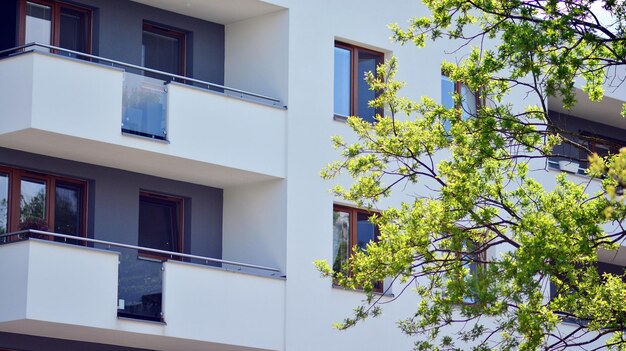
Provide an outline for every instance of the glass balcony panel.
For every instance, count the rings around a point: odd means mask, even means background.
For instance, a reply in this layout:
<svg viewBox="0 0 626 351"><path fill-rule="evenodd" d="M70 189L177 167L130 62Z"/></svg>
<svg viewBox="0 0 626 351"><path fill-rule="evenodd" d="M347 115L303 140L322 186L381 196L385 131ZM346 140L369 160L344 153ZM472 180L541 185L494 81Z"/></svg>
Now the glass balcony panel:
<svg viewBox="0 0 626 351"><path fill-rule="evenodd" d="M126 133L138 135L162 140L166 140L167 129L166 110L167 93L165 85L165 81L140 75L129 73L124 73L122 131Z"/></svg>
<svg viewBox="0 0 626 351"><path fill-rule="evenodd" d="M155 321L162 321L162 291L163 287L162 272L162 264L161 260L151 258L140 253L136 250L128 249L122 249L120 257L118 291L118 316L139 319Z"/></svg>

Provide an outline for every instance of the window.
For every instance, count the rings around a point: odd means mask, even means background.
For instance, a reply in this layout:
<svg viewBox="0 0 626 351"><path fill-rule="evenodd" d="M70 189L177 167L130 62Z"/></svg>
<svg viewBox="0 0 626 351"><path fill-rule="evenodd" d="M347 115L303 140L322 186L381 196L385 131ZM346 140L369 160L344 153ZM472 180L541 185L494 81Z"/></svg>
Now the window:
<svg viewBox="0 0 626 351"><path fill-rule="evenodd" d="M182 252L182 223L183 199L175 197L152 193L145 192L141 192L139 204L139 227L138 246L173 252ZM141 256L155 256L156 259L162 257L153 253L142 252Z"/></svg>
<svg viewBox="0 0 626 351"><path fill-rule="evenodd" d="M600 280L604 282L606 279L603 274L610 274L621 278L626 283L626 267L619 264L598 261L593 264L596 268ZM558 291L556 284L551 281L549 285L549 291L551 300L560 294L569 294L573 291ZM580 265L577 267L582 270L586 266ZM558 276L563 280L566 280L567 278ZM570 321L574 321L571 318Z"/></svg>
<svg viewBox="0 0 626 351"><path fill-rule="evenodd" d="M589 133L585 132L581 132L584 138L588 140L589 148L591 151L597 153L599 156L604 157L611 155L619 154L619 150L626 145L625 142L603 136ZM585 160L588 155L583 155Z"/></svg>
<svg viewBox="0 0 626 351"><path fill-rule="evenodd" d="M441 88L442 104L445 108L450 109L455 107L454 96L455 94L459 94L462 99L461 106L461 119L464 120L476 114L478 105L478 96L474 92L470 90L468 86L462 83L453 81L448 77L442 74L441 79ZM444 121L444 127L446 131L450 130L450 121Z"/></svg>
<svg viewBox="0 0 626 351"><path fill-rule="evenodd" d="M370 221L372 213L367 211L353 208L335 205L333 213L333 248L332 267L334 271L342 272L346 275L351 274L346 270L346 264L351 254L357 250L366 250L366 246L370 242L376 241L380 235L379 228ZM375 282L375 291L382 291L382 282Z"/></svg>
<svg viewBox="0 0 626 351"><path fill-rule="evenodd" d="M374 51L347 44L336 42L334 50L334 113L337 118L345 120L349 116L354 115L370 122L375 122L374 118L377 113L381 115L381 111L368 106L369 101L373 100L376 96L375 92L371 90L364 78L365 73L370 71L376 74L376 67L383 62L384 54L379 52Z"/></svg>
<svg viewBox="0 0 626 351"><path fill-rule="evenodd" d="M56 1L42 0L20 0L20 41L25 44L35 42L56 46L75 51L89 53L91 52L91 11L85 8ZM60 54L74 57L77 55L60 52Z"/></svg>
<svg viewBox="0 0 626 351"><path fill-rule="evenodd" d="M143 26L142 43L142 66L160 71L180 75L185 75L185 46L186 36L184 32L159 25L144 22ZM155 74L148 74L147 75L152 76Z"/></svg>
<svg viewBox="0 0 626 351"><path fill-rule="evenodd" d="M480 247L473 241L467 241L463 246L463 252L458 252L457 255L458 259L463 263L463 265L468 271L467 279L474 284L480 284L481 273L484 268L486 257L486 251ZM468 295L463 297L463 302L465 303L472 304L477 302L476 290L477 286L470 286Z"/></svg>
<svg viewBox="0 0 626 351"><path fill-rule="evenodd" d="M86 181L78 180L4 167L0 167L0 233L11 232L28 229L35 229L76 236L85 236Z"/></svg>

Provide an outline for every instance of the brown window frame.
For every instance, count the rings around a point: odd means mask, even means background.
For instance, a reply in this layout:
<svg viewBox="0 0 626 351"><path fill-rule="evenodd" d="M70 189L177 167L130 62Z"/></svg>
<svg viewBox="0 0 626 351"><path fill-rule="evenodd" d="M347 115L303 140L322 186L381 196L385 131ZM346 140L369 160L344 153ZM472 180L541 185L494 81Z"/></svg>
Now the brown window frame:
<svg viewBox="0 0 626 351"><path fill-rule="evenodd" d="M56 191L56 184L61 183L74 185L80 187L81 193L80 215L81 223L79 230L79 237L86 237L87 218L88 182L83 180L61 176L5 166L0 166L0 173L8 175L8 221L7 230L9 233L19 231L20 221L20 206L21 180L26 179L39 180L45 182L46 198L44 218L49 232L54 232L55 223Z"/></svg>
<svg viewBox="0 0 626 351"><path fill-rule="evenodd" d="M602 135L585 132L583 131L581 134L588 139L589 149L593 152L600 154L598 151L599 146L608 151L608 154L613 155L618 154L620 149L625 146L626 146L626 142L608 137Z"/></svg>
<svg viewBox="0 0 626 351"><path fill-rule="evenodd" d="M67 8L81 13L85 16L87 23L87 32L84 44L86 49L84 53L91 54L92 50L92 34L93 30L92 25L92 9L54 0L19 0L18 8L19 20L18 34L19 38L18 42L23 45L28 43L25 43L26 29L26 3L29 2L35 3L51 7L52 11L52 21L51 45L59 47L60 45L60 24L61 8Z"/></svg>
<svg viewBox="0 0 626 351"><path fill-rule="evenodd" d="M358 87L360 80L364 79L364 76L359 76L358 68L359 52L366 52L377 56L377 67L384 62L384 53L339 41L335 41L334 47L345 49L350 51L351 55L350 70L350 116L358 116L358 104L359 100ZM335 119L345 121L348 116L338 115L333 111ZM381 114L384 112L380 109L376 109L375 114ZM372 72L376 75L376 71Z"/></svg>
<svg viewBox="0 0 626 351"><path fill-rule="evenodd" d="M139 194L139 207L143 198L149 201L165 203L175 204L176 208L178 237L176 242L177 246L177 250L172 252L184 253L184 230L185 226L184 219L184 205L185 199L182 197L145 190L141 190ZM170 259L177 260L183 260L180 256L173 257L163 254L147 251L139 251L137 255L141 258L144 258L162 261ZM139 245L139 235L141 235L141 228L138 227L137 239Z"/></svg>
<svg viewBox="0 0 626 351"><path fill-rule="evenodd" d="M580 139L582 144L587 145L589 151L597 153L601 156L612 155L618 154L620 149L626 146L626 141L616 139L599 134L586 131L587 130L579 130ZM590 154L583 148L578 148L578 156L580 160L580 168L588 168L588 163L587 158ZM608 151L607 154L599 152L599 146Z"/></svg>
<svg viewBox="0 0 626 351"><path fill-rule="evenodd" d="M333 204L333 212L347 212L350 218L348 239L350 247L348 261L353 256L358 249L357 245L358 235L357 231L358 227L358 213L365 214L370 217L378 213L371 211L343 205ZM374 286L373 292L383 293L383 281L373 282ZM374 242L377 242L380 236L380 229L375 225L376 231L376 237ZM334 281L333 281L333 286L342 287ZM350 270L349 274L351 275L352 271Z"/></svg>
<svg viewBox="0 0 626 351"><path fill-rule="evenodd" d="M148 31L157 34L170 37L179 40L180 46L180 60L177 75L186 76L187 67L186 62L187 34L186 32L180 29L176 29L168 26L152 22L147 21L143 21L142 32L142 36L144 31Z"/></svg>

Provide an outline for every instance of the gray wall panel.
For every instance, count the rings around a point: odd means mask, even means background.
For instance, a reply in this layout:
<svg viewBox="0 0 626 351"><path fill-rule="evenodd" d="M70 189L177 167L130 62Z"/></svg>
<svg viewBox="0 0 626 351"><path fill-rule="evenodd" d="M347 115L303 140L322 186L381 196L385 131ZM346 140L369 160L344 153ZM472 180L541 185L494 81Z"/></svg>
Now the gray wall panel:
<svg viewBox="0 0 626 351"><path fill-rule="evenodd" d="M91 184L90 192L92 205L88 209L92 222L88 235L99 239L137 245L138 239L139 192L143 190L178 196L186 198L185 245L189 253L221 259L222 233L223 189L214 188L115 169L22 152L0 147L0 164L42 172L89 180Z"/></svg>
<svg viewBox="0 0 626 351"><path fill-rule="evenodd" d="M187 53L188 58L187 73L195 78L223 85L224 73L224 26L137 3L123 0L84 0L80 2L96 9L98 19L93 27L97 29L98 40L97 55L135 64L141 64L142 25L144 20L180 29L192 33L188 38Z"/></svg>
<svg viewBox="0 0 626 351"><path fill-rule="evenodd" d="M80 0L78 1L65 1L93 9L93 26L92 41L93 53L100 56L137 65L141 64L143 20L179 29L188 33L187 42L187 75L202 80L222 85L224 81L224 25L206 21L126 0ZM16 32L16 0L0 0L0 48L15 46Z"/></svg>

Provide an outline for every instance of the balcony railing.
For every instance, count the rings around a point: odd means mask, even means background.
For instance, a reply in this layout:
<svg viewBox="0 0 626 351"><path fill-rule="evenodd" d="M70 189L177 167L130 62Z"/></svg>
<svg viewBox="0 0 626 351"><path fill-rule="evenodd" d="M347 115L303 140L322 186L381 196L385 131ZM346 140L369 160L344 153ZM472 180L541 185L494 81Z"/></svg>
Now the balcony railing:
<svg viewBox="0 0 626 351"><path fill-rule="evenodd" d="M232 97L279 108L286 108L279 99L192 78L115 60L45 44L35 42L0 51L0 59L33 51L56 54L74 59L80 59L94 63L122 69L125 70L123 90L122 133L141 136L159 140L167 140L167 88L169 83L176 82Z"/></svg>
<svg viewBox="0 0 626 351"><path fill-rule="evenodd" d="M241 271L245 268L245 272L270 277L282 277L279 269L275 268L177 252L168 251L126 244L30 229L0 235L0 245L27 240L31 238L90 247L118 252L120 255L118 281L118 316L122 317L145 320L163 322L164 318L162 311L163 271L163 263L169 260L216 267L230 271Z"/></svg>

